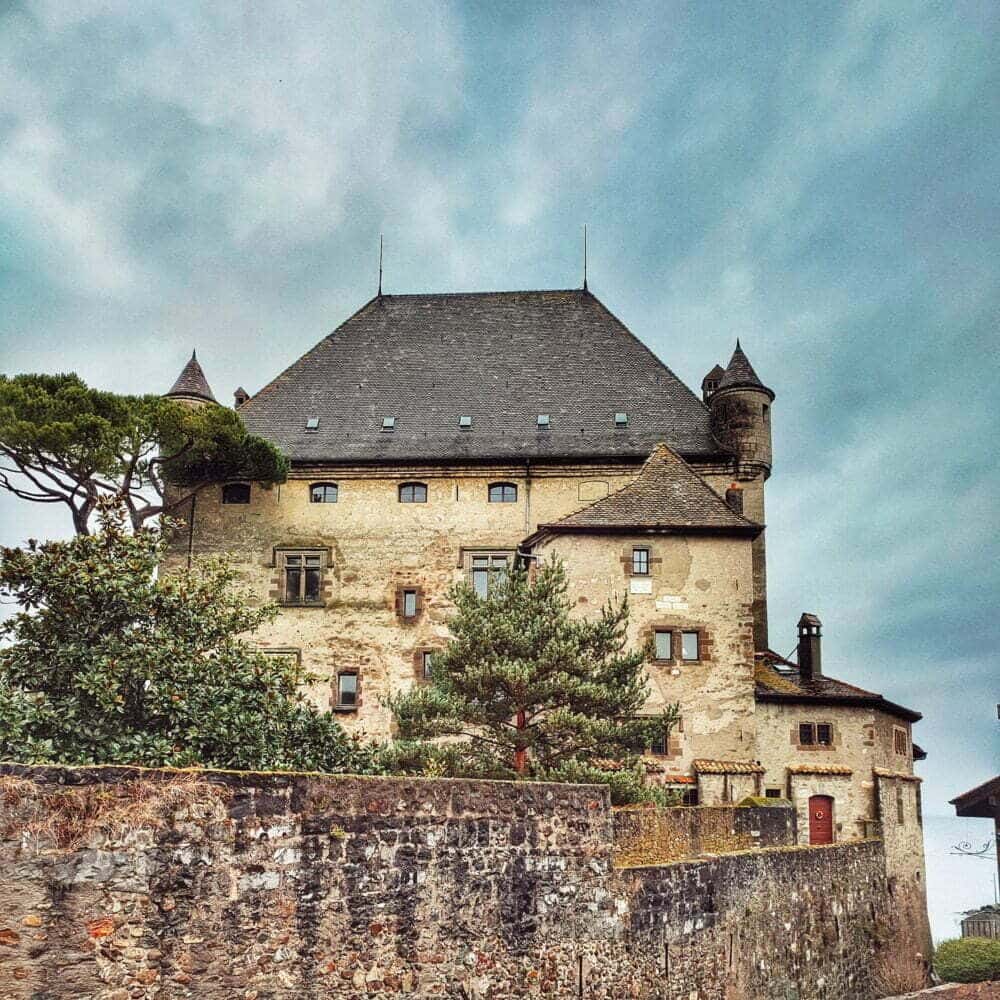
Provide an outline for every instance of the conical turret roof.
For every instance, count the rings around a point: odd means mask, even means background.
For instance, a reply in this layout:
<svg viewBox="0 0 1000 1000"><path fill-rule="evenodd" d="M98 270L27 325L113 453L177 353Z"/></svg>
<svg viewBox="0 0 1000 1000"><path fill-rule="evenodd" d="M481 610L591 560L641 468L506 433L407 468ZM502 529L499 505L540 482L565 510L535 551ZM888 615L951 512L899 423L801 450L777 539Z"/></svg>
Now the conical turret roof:
<svg viewBox="0 0 1000 1000"><path fill-rule="evenodd" d="M773 399L774 393L761 382L737 339L736 347L728 366L719 383L719 389L736 388L758 388L770 394Z"/></svg>
<svg viewBox="0 0 1000 1000"><path fill-rule="evenodd" d="M171 397L195 398L217 403L203 370L196 357L196 352L193 350L191 358L187 363L172 387L166 396Z"/></svg>

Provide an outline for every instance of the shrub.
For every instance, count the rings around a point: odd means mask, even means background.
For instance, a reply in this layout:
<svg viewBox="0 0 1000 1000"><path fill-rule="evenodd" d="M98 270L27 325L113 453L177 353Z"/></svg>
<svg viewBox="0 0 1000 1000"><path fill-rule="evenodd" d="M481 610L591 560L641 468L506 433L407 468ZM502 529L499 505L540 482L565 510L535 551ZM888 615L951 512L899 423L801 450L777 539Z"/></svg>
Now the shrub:
<svg viewBox="0 0 1000 1000"><path fill-rule="evenodd" d="M936 972L944 981L968 983L973 982L982 982L1000 979L1000 940L984 938L968 937L943 941L935 951L934 964Z"/></svg>

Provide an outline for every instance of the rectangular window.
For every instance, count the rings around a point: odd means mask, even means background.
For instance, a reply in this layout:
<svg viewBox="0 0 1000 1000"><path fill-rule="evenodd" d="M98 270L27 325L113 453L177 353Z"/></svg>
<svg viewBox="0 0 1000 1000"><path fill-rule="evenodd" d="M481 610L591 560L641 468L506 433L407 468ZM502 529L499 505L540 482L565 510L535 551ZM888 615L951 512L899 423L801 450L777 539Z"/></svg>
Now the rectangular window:
<svg viewBox="0 0 1000 1000"><path fill-rule="evenodd" d="M358 674L351 672L344 672L337 675L337 708L356 708L358 704Z"/></svg>
<svg viewBox="0 0 1000 1000"><path fill-rule="evenodd" d="M830 724L817 724L816 729L816 741L818 745L825 746L832 746L832 728Z"/></svg>
<svg viewBox="0 0 1000 1000"><path fill-rule="evenodd" d="M477 595L485 600L506 577L511 557L510 553L477 553L470 556L469 572L470 582Z"/></svg>
<svg viewBox="0 0 1000 1000"><path fill-rule="evenodd" d="M422 654L422 675L424 680L428 680L431 679L431 675L433 656L432 652L428 651L424 651Z"/></svg>
<svg viewBox="0 0 1000 1000"><path fill-rule="evenodd" d="M897 782L896 789L897 820L899 824L905 824L904 792L902 782Z"/></svg>
<svg viewBox="0 0 1000 1000"><path fill-rule="evenodd" d="M770 798L782 798L782 793L780 788L770 787L765 789L765 797Z"/></svg>
<svg viewBox="0 0 1000 1000"><path fill-rule="evenodd" d="M402 594L402 616L405 618L411 618L416 616L417 612L417 590L405 589Z"/></svg>
<svg viewBox="0 0 1000 1000"><path fill-rule="evenodd" d="M672 631L658 630L654 632L654 657L658 660L672 660Z"/></svg>
<svg viewBox="0 0 1000 1000"><path fill-rule="evenodd" d="M908 751L908 740L906 731L898 727L893 729L894 741L894 750L896 754L902 755L906 755Z"/></svg>
<svg viewBox="0 0 1000 1000"><path fill-rule="evenodd" d="M685 631L681 633L681 644L682 660L689 661L698 661L700 658L700 653L699 632Z"/></svg>
<svg viewBox="0 0 1000 1000"><path fill-rule="evenodd" d="M800 723L799 728L799 744L803 746L810 746L815 744L815 731L813 723Z"/></svg>
<svg viewBox="0 0 1000 1000"><path fill-rule="evenodd" d="M665 731L660 731L650 745L650 753L656 755L667 755L667 737Z"/></svg>
<svg viewBox="0 0 1000 1000"><path fill-rule="evenodd" d="M323 554L316 552L287 552L282 554L283 589L283 604L290 605L321 604L323 569Z"/></svg>
<svg viewBox="0 0 1000 1000"><path fill-rule="evenodd" d="M649 575L649 557L650 553L648 548L633 548L632 553L632 575Z"/></svg>

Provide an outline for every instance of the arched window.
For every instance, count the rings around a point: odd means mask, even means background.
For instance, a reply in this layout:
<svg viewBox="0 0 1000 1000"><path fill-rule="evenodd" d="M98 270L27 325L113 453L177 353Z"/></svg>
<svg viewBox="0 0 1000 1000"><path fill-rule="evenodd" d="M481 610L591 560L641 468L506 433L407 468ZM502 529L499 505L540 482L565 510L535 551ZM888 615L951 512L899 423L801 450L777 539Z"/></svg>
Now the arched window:
<svg viewBox="0 0 1000 1000"><path fill-rule="evenodd" d="M410 483L404 483L399 486L399 503L427 503L427 487L425 483L412 482Z"/></svg>
<svg viewBox="0 0 1000 1000"><path fill-rule="evenodd" d="M314 483L310 488L310 503L336 503L338 499L338 486L334 483Z"/></svg>
<svg viewBox="0 0 1000 1000"><path fill-rule="evenodd" d="M251 487L249 483L228 483L223 486L222 491L222 504L250 504Z"/></svg>
<svg viewBox="0 0 1000 1000"><path fill-rule="evenodd" d="M510 483L494 483L489 485L488 492L488 498L490 503L515 503L517 500L517 485Z"/></svg>

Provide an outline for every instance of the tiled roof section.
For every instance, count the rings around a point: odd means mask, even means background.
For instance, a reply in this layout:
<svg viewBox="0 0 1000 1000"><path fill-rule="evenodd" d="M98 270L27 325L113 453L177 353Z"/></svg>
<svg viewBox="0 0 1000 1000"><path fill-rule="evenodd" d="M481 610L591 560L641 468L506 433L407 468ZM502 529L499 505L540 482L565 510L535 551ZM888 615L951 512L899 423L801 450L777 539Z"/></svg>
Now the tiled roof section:
<svg viewBox="0 0 1000 1000"><path fill-rule="evenodd" d="M205 374L196 357L196 352L192 352L191 358L187 363L176 381L166 396L193 397L212 402L217 402L207 381Z"/></svg>
<svg viewBox="0 0 1000 1000"><path fill-rule="evenodd" d="M663 439L683 455L718 455L722 451L710 432L708 410L701 401L591 293L575 290L456 294L386 295L374 298L239 409L249 430L272 441L296 462L339 462L519 460L576 457L640 460ZM383 415L396 417L394 431L381 431ZM316 432L304 431L308 416L321 418ZM458 427L462 415L473 417L470 430ZM539 429L538 414L549 414L549 427ZM627 413L627 423L616 427L615 412Z"/></svg>
<svg viewBox="0 0 1000 1000"><path fill-rule="evenodd" d="M760 380L742 349L738 340L735 350L723 376L720 381L719 389L743 387L750 387L763 389L773 395L770 389L766 388Z"/></svg>
<svg viewBox="0 0 1000 1000"><path fill-rule="evenodd" d="M757 701L768 702L778 702L856 705L878 709L912 722L919 721L922 717L919 713L887 700L881 695L827 676L816 677L809 681L803 681L797 670L779 673L768 663L769 654L757 654L755 666L755 696Z"/></svg>
<svg viewBox="0 0 1000 1000"><path fill-rule="evenodd" d="M692 762L694 770L699 773L718 774L751 774L764 773L764 768L758 763L754 761L733 761L702 759L697 759Z"/></svg>
<svg viewBox="0 0 1000 1000"><path fill-rule="evenodd" d="M923 778L906 772L901 772L880 768L873 768L873 774L879 777L903 780L914 782L922 782Z"/></svg>
<svg viewBox="0 0 1000 1000"><path fill-rule="evenodd" d="M547 526L546 530L601 528L685 529L693 528L733 529L752 534L761 529L759 525L732 510L721 497L672 450L666 444L660 444L649 457L636 479L627 485L577 512Z"/></svg>
<svg viewBox="0 0 1000 1000"><path fill-rule="evenodd" d="M850 776L854 773L851 768L841 765L825 764L803 764L790 766L787 770L793 774L810 774L832 776Z"/></svg>
<svg viewBox="0 0 1000 1000"><path fill-rule="evenodd" d="M950 800L950 804L956 807L956 816L982 817L994 816L995 800L1000 799L1000 774Z"/></svg>

